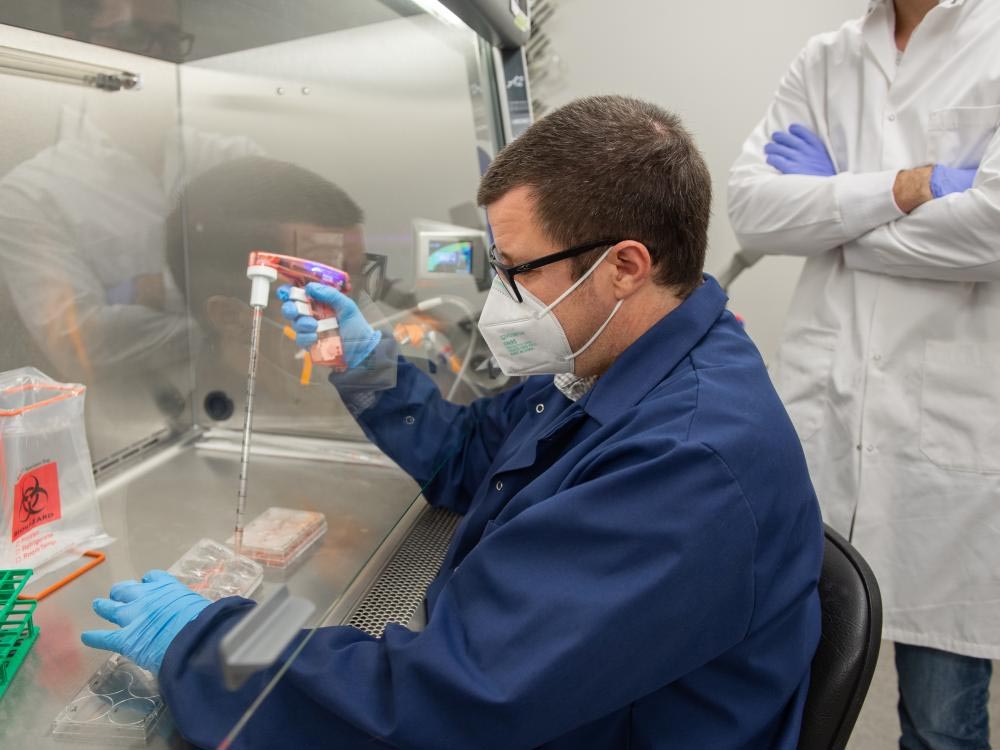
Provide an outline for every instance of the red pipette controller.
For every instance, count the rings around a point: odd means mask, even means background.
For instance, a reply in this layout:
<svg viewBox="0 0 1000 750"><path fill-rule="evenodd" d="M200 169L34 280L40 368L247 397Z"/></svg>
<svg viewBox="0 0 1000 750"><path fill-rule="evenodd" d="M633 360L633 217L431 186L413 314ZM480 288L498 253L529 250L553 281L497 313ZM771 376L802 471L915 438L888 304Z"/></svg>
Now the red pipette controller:
<svg viewBox="0 0 1000 750"><path fill-rule="evenodd" d="M269 282L278 277L294 285L290 298L299 309L300 314L309 315L317 319L317 342L309 349L313 363L329 367L338 372L346 371L347 367L338 322L333 309L307 296L303 288L311 281L325 284L345 293L352 291L348 273L331 266L301 258L263 251L254 251L249 254L247 276L252 279L251 305L266 306ZM263 290L263 296L256 290L259 285Z"/></svg>

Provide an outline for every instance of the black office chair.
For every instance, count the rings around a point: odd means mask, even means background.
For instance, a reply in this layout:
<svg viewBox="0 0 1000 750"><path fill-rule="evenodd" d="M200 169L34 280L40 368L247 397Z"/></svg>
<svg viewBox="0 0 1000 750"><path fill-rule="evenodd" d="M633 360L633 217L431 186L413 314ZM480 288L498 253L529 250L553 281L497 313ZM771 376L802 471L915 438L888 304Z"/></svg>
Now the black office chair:
<svg viewBox="0 0 1000 750"><path fill-rule="evenodd" d="M844 750L859 714L874 673L880 646L882 619L881 599L878 585L868 564L846 539L827 526L825 530L825 552L819 584L822 613L822 626L820 642L813 660L810 686L804 711L798 750Z"/></svg>

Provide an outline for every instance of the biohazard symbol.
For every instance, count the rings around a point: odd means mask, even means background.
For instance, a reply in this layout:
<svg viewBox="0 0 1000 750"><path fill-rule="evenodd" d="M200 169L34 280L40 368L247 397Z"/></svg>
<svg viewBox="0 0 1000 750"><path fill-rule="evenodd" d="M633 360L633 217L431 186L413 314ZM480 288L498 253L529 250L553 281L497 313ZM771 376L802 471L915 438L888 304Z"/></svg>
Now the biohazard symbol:
<svg viewBox="0 0 1000 750"><path fill-rule="evenodd" d="M20 507L21 514L20 523L25 523L33 516L37 515L45 510L48 499L48 491L41 485L37 476L32 476L33 484L25 482L22 486L21 490Z"/></svg>
<svg viewBox="0 0 1000 750"><path fill-rule="evenodd" d="M53 461L33 467L21 475L12 494L11 533L11 540L15 541L30 530L46 525L61 518L61 506L60 487L57 464Z"/></svg>

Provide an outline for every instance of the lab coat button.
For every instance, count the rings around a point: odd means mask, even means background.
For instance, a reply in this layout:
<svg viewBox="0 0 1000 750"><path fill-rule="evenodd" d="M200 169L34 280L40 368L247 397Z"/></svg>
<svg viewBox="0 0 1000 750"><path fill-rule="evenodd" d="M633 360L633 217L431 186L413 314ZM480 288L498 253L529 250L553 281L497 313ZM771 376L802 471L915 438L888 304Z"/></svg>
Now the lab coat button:
<svg viewBox="0 0 1000 750"><path fill-rule="evenodd" d="M893 112L888 115L888 120L893 123L896 119L896 116Z"/></svg>
<svg viewBox="0 0 1000 750"><path fill-rule="evenodd" d="M404 422L408 425L413 425L415 422L415 418L411 415L409 415L405 417Z"/></svg>
<svg viewBox="0 0 1000 750"><path fill-rule="evenodd" d="M536 413L540 414L544 412L544 404L539 403L541 404L537 404L535 409Z"/></svg>
<svg viewBox="0 0 1000 750"><path fill-rule="evenodd" d="M870 444L866 447L867 452L870 453L874 452L875 448L874 445Z"/></svg>
<svg viewBox="0 0 1000 750"><path fill-rule="evenodd" d="M876 362L881 362L882 358L882 354L874 354L872 359Z"/></svg>
<svg viewBox="0 0 1000 750"><path fill-rule="evenodd" d="M503 487L503 482L498 480L495 486L497 491L501 491Z"/></svg>

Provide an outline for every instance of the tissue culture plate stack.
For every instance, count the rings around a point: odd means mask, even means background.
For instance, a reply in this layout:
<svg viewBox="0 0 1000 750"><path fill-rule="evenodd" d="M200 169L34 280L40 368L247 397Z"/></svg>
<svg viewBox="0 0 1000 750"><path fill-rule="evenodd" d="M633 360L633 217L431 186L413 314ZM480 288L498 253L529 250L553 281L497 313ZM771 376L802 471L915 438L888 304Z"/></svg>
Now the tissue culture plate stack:
<svg viewBox="0 0 1000 750"><path fill-rule="evenodd" d="M286 568L299 559L327 530L327 522L324 515L317 512L271 507L248 524L244 531L244 539L242 554L252 558L269 567ZM229 544L233 544L234 538L230 537Z"/></svg>
<svg viewBox="0 0 1000 750"><path fill-rule="evenodd" d="M105 745L141 747L146 745L165 709L156 678L122 656L114 655L97 671L56 718L52 727L53 736L67 740ZM214 541L201 539L167 570L192 589L213 600L233 595L249 596L259 587L263 578L263 568L257 563L242 556L238 558L231 549Z"/></svg>

